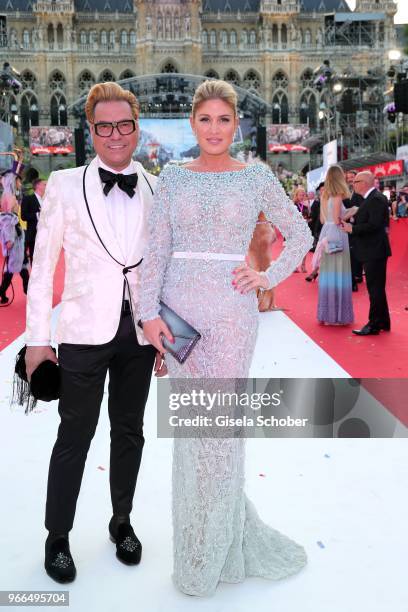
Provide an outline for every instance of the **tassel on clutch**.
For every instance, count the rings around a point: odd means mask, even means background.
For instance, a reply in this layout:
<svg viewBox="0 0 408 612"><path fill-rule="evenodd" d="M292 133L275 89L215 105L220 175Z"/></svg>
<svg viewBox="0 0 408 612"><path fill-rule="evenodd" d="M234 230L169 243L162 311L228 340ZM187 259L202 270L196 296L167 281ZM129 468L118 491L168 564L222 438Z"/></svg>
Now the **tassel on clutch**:
<svg viewBox="0 0 408 612"><path fill-rule="evenodd" d="M25 404L25 414L32 412L36 406L38 400L49 402L58 399L60 395L60 373L59 366L50 360L45 361L39 365L33 373L31 378L31 382L28 382L25 363L26 347L25 345L19 352L16 358L15 372L13 382L12 404L16 404L22 406Z"/></svg>

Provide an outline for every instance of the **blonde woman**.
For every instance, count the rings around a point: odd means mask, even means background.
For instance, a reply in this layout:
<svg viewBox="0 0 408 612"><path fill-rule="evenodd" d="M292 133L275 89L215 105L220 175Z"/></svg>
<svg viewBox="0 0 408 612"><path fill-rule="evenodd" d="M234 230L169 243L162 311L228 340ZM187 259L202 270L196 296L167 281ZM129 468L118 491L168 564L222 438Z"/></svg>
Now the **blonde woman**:
<svg viewBox="0 0 408 612"><path fill-rule="evenodd" d="M160 298L201 333L201 339L182 366L167 354L166 361L171 379L182 379L245 379L248 375L255 345L259 317L256 290L270 289L289 276L311 246L312 238L306 223L270 170L262 164L244 164L232 158L229 152L238 124L237 97L232 85L214 79L200 85L194 95L191 124L200 148L200 156L185 166L168 166L160 176L150 219L150 237L142 268L141 314L145 336L160 352L165 352L161 338L163 333L171 343L171 333L159 315ZM220 581L234 583L243 581L246 575L279 580L297 572L306 564L306 554L302 547L264 523L244 493L244 439L228 437L197 437L174 440L173 477L174 580L180 590L190 595L203 596L212 594ZM257 219L261 211L286 236L286 248L265 272L257 272L247 265L245 258Z"/></svg>
<svg viewBox="0 0 408 612"><path fill-rule="evenodd" d="M329 168L325 181L320 210L320 220L323 225L313 260L314 270L320 263L319 276L319 290L317 318L319 322L328 325L346 325L353 322L352 288L349 246L348 238L341 229L341 221L350 218L355 212L355 208L346 210L343 204L343 200L351 196L348 188L343 170L340 166L334 165Z"/></svg>

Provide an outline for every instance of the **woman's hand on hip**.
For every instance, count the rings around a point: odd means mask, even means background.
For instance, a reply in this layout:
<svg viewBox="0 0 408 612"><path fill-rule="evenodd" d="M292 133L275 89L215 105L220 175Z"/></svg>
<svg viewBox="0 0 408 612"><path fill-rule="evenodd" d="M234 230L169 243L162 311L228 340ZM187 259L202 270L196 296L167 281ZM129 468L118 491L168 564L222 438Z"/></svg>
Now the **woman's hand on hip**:
<svg viewBox="0 0 408 612"><path fill-rule="evenodd" d="M252 290L263 289L269 289L269 281L266 275L253 270L249 265L249 261L247 256L244 265L237 267L233 272L234 277L232 282L234 289L238 291L242 294L246 294Z"/></svg>

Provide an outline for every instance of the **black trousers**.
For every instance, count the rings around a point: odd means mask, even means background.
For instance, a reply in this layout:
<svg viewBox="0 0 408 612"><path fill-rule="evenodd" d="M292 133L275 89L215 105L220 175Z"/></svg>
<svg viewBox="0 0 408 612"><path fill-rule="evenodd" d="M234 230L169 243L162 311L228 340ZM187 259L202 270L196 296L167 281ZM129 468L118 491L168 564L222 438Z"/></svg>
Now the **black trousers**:
<svg viewBox="0 0 408 612"><path fill-rule="evenodd" d="M357 259L355 255L354 242L353 238L349 235L350 258L351 268L352 283L354 286L357 282L356 278L361 278L363 273L363 267L361 262Z"/></svg>
<svg viewBox="0 0 408 612"><path fill-rule="evenodd" d="M0 287L0 296L5 296L7 291L10 286L12 282L13 277L13 273L8 272L4 272L2 280ZM23 290L25 294L27 294L29 278L29 273L26 267L21 269L20 273L23 283Z"/></svg>
<svg viewBox="0 0 408 612"><path fill-rule="evenodd" d="M28 250L29 260L30 258L30 262L32 265L33 259L35 244L36 235L33 236L30 236L26 238L26 246Z"/></svg>
<svg viewBox="0 0 408 612"><path fill-rule="evenodd" d="M78 497L88 451L97 426L107 372L109 372L109 393L108 408L111 427L110 470L110 485L113 513L126 516L131 512L136 483L144 444L143 429L144 410L148 395L156 350L151 345L139 346L130 313L122 313L118 331L114 339L108 343L101 345L60 344L58 353L61 370L61 395L59 405L60 423L57 440L52 452L49 469L45 524L48 530L57 533L67 533L72 529Z"/></svg>
<svg viewBox="0 0 408 612"><path fill-rule="evenodd" d="M373 327L377 329L384 326L390 326L390 318L386 294L386 276L387 258L382 258L363 263L366 277L366 283L370 301L369 320L369 324Z"/></svg>

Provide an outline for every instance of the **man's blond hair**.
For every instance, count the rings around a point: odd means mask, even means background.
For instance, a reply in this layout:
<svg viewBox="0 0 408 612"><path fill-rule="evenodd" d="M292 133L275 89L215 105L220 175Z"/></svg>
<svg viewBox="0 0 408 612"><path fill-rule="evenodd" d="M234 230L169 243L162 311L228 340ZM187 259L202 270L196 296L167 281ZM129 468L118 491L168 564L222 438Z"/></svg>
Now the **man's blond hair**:
<svg viewBox="0 0 408 612"><path fill-rule="evenodd" d="M137 120L139 116L139 104L135 95L131 92L122 88L121 86L114 82L97 83L90 89L85 106L85 111L87 119L92 124L94 120L95 107L99 102L122 101L128 102L131 108L133 118Z"/></svg>

